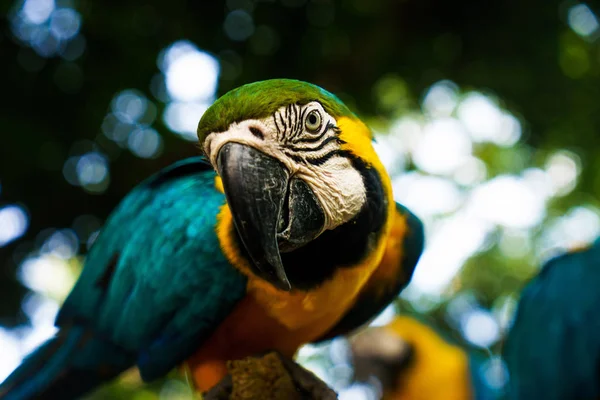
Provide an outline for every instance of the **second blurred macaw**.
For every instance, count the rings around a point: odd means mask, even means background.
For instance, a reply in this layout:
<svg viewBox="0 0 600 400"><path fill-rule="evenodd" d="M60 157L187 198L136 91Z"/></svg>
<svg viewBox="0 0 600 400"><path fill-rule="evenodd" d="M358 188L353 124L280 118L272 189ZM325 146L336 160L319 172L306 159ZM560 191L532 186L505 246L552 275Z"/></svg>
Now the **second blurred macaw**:
<svg viewBox="0 0 600 400"><path fill-rule="evenodd" d="M557 400L600 400L600 239L590 247L566 253L550 260L522 292L514 322L504 347L504 355L510 375L509 394L511 399L519 400L532 399Z"/></svg>
<svg viewBox="0 0 600 400"><path fill-rule="evenodd" d="M144 380L154 380L186 360L199 390L206 391L226 375L226 361L273 350L292 358L299 346L316 339L355 328L385 307L409 280L423 246L423 230L417 218L394 202L389 178L373 148L371 132L337 97L313 84L281 79L247 84L224 95L205 112L198 126L198 137L209 163L196 159L185 160L155 175L132 191L113 212L88 255L80 277L57 317L58 335L36 350L0 387L0 399L75 398L137 364Z"/></svg>
<svg viewBox="0 0 600 400"><path fill-rule="evenodd" d="M482 380L482 358L475 354L471 354L463 348L448 341L435 329L414 317L408 316L399 316L386 326L366 329L351 339L352 354L356 381L368 381L374 377L381 383L384 400L428 400L433 399L456 400L491 400L498 399L499 395L490 389Z"/></svg>

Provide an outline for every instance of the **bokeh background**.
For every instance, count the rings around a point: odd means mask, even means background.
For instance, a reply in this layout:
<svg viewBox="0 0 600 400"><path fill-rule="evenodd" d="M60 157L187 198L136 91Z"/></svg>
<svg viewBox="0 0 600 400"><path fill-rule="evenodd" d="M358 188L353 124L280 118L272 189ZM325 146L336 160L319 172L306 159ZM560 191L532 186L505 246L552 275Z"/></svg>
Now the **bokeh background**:
<svg viewBox="0 0 600 400"><path fill-rule="evenodd" d="M395 197L425 222L427 246L409 288L373 323L382 325L397 312L416 312L425 316L457 341L486 358L482 372L487 385L501 391L508 378L499 353L522 286L548 258L565 249L590 243L600 232L600 137L600 45L599 5L589 2L543 0L490 2L471 0L456 2L425 0L285 0L171 1L2 0L0 6L0 380L7 376L27 353L54 332L52 319L79 274L85 255L110 211L127 192L149 175L179 159L197 154L195 129L200 116L217 97L235 86L262 79L285 77L311 81L337 94L371 126L377 136L377 149L393 178ZM329 344L302 348L299 359L348 399L371 399L375 390L364 385L352 385L347 343L340 338ZM142 387L135 369L89 398L180 399L193 398L185 377L174 371L166 380Z"/></svg>

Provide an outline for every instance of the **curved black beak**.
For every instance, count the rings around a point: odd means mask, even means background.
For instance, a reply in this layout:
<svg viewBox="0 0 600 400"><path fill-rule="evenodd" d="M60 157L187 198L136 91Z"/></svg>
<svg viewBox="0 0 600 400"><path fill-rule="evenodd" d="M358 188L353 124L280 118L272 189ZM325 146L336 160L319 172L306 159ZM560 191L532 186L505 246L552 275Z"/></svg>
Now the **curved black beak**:
<svg viewBox="0 0 600 400"><path fill-rule="evenodd" d="M313 193L305 183L298 179L290 179L290 174L281 162L247 145L231 142L222 146L217 157L217 170L222 179L223 186L237 232L258 274L278 288L287 291L291 290L292 286L289 281L281 258L281 252L290 251L307 243L319 235L324 224L324 215Z"/></svg>

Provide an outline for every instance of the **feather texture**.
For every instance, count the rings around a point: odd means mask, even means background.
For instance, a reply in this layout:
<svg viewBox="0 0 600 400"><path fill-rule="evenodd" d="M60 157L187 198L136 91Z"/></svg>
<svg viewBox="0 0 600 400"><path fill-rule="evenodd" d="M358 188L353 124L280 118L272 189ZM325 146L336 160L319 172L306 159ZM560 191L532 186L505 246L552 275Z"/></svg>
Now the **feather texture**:
<svg viewBox="0 0 600 400"><path fill-rule="evenodd" d="M379 266L367 284L361 291L354 304L337 324L318 340L320 341L327 340L339 335L345 335L365 324L382 312L399 294L403 288L407 285L411 278L424 246L424 232L422 222L405 207L396 202L396 215L386 252Z"/></svg>
<svg viewBox="0 0 600 400"><path fill-rule="evenodd" d="M113 212L87 257L82 274L58 315L56 323L61 329L59 336L46 344L30 357L0 388L0 393L15 387L14 382L20 382L22 396L7 394L6 399L17 399L52 392L52 382L74 385L73 391L80 395L91 387L81 377L81 371L96 372L109 365L111 373L96 378L109 379L137 362L144 380L152 380L165 374L191 354L203 339L207 337L245 294L246 278L228 263L221 251L215 230L216 216L225 201L223 194L214 189L215 173L199 158L192 158L176 164L151 178L132 191Z"/></svg>
<svg viewBox="0 0 600 400"><path fill-rule="evenodd" d="M548 400L559 399L600 399L600 241L598 241L588 249L559 256L548 262L539 275L532 280L523 291L514 323L504 348L504 354L510 374L510 398L518 400L537 398Z"/></svg>

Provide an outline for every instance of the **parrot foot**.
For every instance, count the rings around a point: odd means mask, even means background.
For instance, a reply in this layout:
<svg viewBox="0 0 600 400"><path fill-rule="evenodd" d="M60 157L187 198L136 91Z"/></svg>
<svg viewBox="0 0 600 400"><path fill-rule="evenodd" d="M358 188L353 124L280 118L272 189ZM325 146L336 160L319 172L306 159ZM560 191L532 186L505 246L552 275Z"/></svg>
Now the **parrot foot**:
<svg viewBox="0 0 600 400"><path fill-rule="evenodd" d="M249 357L245 359L228 362L227 366L229 374L214 387L204 395L204 400L251 400L255 399L318 400L333 400L337 399L336 393L314 375L293 361L276 352L272 352L260 357Z"/></svg>

